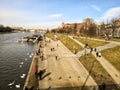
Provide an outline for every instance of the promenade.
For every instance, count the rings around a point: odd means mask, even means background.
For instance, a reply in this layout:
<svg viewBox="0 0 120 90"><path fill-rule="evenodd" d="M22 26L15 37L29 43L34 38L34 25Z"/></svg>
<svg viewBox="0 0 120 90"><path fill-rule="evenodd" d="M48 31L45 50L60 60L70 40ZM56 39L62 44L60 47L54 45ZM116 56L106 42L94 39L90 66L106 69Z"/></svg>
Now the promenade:
<svg viewBox="0 0 120 90"><path fill-rule="evenodd" d="M51 88L54 89L66 90L66 88L68 88L72 90L76 88L78 89L85 90L93 90L93 88L97 90L97 84L95 82L84 67L79 61L77 57L71 52L59 41L54 41L50 40L52 41L46 45L45 46L45 42L43 42L44 44L43 48L42 48L44 56L43 60L40 59L42 58L39 58L38 63L38 71L43 70L45 70L44 74L42 76L42 80L39 80L39 88L40 90L49 89ZM51 52L51 48L54 48L53 52L52 50ZM56 57L57 55L57 59ZM48 39L47 40L48 42Z"/></svg>
<svg viewBox="0 0 120 90"><path fill-rule="evenodd" d="M48 38L47 38L45 39L44 39L37 44L36 51L40 50L39 54L35 54L33 61L35 64L32 63L30 70L28 74L28 77L25 84L28 88L35 87L41 90L51 90L49 89L56 90L68 90L66 89L73 90L94 90L98 90L98 86L94 80L90 75L86 69L84 67L79 60L79 58L85 53L85 49L80 51L76 54L74 54L58 40L58 41L56 40L54 41ZM111 64L102 56L101 58L97 57L95 52L91 53L94 55L97 60L110 75L113 79L117 85L120 85L120 72ZM117 46L119 46L120 44L116 42L110 42L110 43L103 46L96 47L98 52L99 51L100 51ZM35 74L32 74L35 66L37 66L38 76L35 80ZM70 36L69 37L83 47L84 47L84 44L83 44ZM86 54L91 52L89 49L86 49ZM42 71L41 78L40 75L40 71ZM32 77L35 81L30 80ZM36 84L32 84L32 82L36 82Z"/></svg>

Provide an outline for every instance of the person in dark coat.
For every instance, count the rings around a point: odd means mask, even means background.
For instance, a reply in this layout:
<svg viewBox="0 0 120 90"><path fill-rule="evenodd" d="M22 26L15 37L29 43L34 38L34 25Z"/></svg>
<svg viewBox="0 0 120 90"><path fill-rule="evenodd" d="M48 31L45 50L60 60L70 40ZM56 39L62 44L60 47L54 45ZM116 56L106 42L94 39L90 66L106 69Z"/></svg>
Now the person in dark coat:
<svg viewBox="0 0 120 90"><path fill-rule="evenodd" d="M56 60L58 59L57 55L55 56Z"/></svg>
<svg viewBox="0 0 120 90"><path fill-rule="evenodd" d="M44 70L40 70L38 74L40 79L41 80L42 80L42 76L46 71L46 69L42 69Z"/></svg>
<svg viewBox="0 0 120 90"><path fill-rule="evenodd" d="M92 53L93 49L94 48L90 48L90 53Z"/></svg>
<svg viewBox="0 0 120 90"><path fill-rule="evenodd" d="M99 55L99 53L97 51L96 54L97 58Z"/></svg>
<svg viewBox="0 0 120 90"><path fill-rule="evenodd" d="M41 69L38 74L40 79L41 81L42 79L42 75L43 73Z"/></svg>
<svg viewBox="0 0 120 90"><path fill-rule="evenodd" d="M95 53L97 50L95 47L94 49Z"/></svg>

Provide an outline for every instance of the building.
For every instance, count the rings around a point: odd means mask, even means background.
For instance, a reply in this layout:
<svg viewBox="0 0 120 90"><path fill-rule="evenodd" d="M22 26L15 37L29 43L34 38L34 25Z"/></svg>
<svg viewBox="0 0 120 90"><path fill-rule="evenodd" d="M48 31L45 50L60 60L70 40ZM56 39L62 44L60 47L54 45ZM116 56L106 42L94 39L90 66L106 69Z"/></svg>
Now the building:
<svg viewBox="0 0 120 90"><path fill-rule="evenodd" d="M77 23L66 23L62 22L62 28L66 29L70 30L68 29L75 30L76 30L76 34L79 35L83 35L84 33L84 29L88 27L89 27L92 22L91 20L93 19L87 18L83 21L85 22Z"/></svg>

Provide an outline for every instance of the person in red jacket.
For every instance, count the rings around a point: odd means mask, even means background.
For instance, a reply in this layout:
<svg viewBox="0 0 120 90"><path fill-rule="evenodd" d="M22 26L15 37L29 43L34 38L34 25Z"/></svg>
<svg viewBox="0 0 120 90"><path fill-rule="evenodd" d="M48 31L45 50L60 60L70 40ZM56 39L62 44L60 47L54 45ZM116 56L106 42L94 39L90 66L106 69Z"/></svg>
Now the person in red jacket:
<svg viewBox="0 0 120 90"><path fill-rule="evenodd" d="M37 76L37 66L35 66L34 69L34 74L36 78Z"/></svg>

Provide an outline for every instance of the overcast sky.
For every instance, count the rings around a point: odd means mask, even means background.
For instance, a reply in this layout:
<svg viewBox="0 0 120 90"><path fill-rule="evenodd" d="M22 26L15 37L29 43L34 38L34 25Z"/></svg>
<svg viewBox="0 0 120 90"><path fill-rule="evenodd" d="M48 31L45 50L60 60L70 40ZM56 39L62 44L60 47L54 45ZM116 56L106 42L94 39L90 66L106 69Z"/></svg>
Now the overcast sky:
<svg viewBox="0 0 120 90"><path fill-rule="evenodd" d="M25 28L43 28L41 29L50 28L55 28L61 26L61 22L74 22L81 22L86 18L88 17L93 19L97 22L117 17L120 17L120 0L0 0L0 24L4 25L13 26L21 26Z"/></svg>

